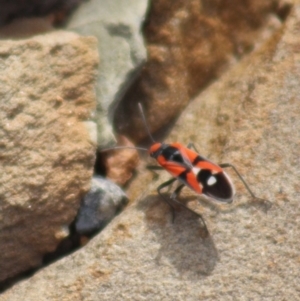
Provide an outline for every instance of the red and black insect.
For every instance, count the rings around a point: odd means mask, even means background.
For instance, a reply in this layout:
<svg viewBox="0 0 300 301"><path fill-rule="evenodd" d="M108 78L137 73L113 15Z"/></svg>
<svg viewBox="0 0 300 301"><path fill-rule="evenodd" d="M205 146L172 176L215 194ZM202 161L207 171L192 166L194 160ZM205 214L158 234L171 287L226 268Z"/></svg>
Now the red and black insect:
<svg viewBox="0 0 300 301"><path fill-rule="evenodd" d="M215 200L225 203L232 203L235 193L234 186L230 178L222 168L231 167L237 175L253 198L258 199L251 190L239 172L232 164L226 163L218 165L199 155L194 145L191 143L186 147L178 143L173 143L169 144L156 142L150 132L143 111L141 104L139 103L139 109L149 136L153 142L151 146L148 150L137 146L136 149L147 151L151 157L155 159L160 166L151 166L151 170L164 169L171 174L173 178L161 184L157 189L158 194L171 206L174 221L175 215L174 207L172 203L176 203L200 217L205 225L205 223L201 215L192 210L177 200L178 195L185 185L200 195L203 195ZM160 190L174 183L176 180L180 183L168 199ZM115 147L119 149L124 147Z"/></svg>

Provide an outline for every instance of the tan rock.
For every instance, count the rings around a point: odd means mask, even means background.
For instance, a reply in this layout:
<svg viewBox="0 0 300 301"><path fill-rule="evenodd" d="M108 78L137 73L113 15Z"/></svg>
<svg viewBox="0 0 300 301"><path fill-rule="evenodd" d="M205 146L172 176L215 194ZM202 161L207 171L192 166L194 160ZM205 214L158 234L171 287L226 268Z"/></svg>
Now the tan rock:
<svg viewBox="0 0 300 301"><path fill-rule="evenodd" d="M131 149L117 149L106 153L101 153L105 161L104 163L106 170L106 176L115 183L122 186L126 184L131 178L133 174L134 169L136 168L139 161L138 151ZM118 136L118 146L131 147L135 147L127 138L123 136Z"/></svg>
<svg viewBox="0 0 300 301"><path fill-rule="evenodd" d="M88 190L93 169L95 146L91 139L84 122L89 119L92 111L95 107L95 98L93 90L97 65L97 55L94 38L82 38L75 34L64 32L58 32L26 40L14 41L2 41L0 47L0 67L2 71L0 77L0 159L1 163L0 184L0 243L1 247L0 266L0 281L13 276L25 270L40 265L43 254L54 250L61 239L67 235L66 228L75 217L81 198Z"/></svg>

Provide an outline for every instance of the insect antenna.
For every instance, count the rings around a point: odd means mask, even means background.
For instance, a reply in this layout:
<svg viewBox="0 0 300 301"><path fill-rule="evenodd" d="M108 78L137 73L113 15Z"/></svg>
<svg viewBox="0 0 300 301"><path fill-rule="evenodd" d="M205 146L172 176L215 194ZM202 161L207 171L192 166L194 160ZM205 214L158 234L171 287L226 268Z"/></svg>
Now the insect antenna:
<svg viewBox="0 0 300 301"><path fill-rule="evenodd" d="M142 118L144 125L147 131L148 135L154 143L156 142L153 137L149 129L149 127L145 117L144 111L142 106L141 103L138 103L138 105ZM100 152L104 152L117 149L133 149L137 150L146 151L148 152L148 149L142 147L138 147L122 146L114 146L116 147L105 148L100 150Z"/></svg>
<svg viewBox="0 0 300 301"><path fill-rule="evenodd" d="M156 142L153 137L149 129L148 123L147 123L143 109L142 105L140 104L142 103L138 103L138 105L142 118L144 124L147 131L148 135L154 143Z"/></svg>
<svg viewBox="0 0 300 301"><path fill-rule="evenodd" d="M115 146L117 147L106 148L99 150L102 152L113 150L118 149L132 149L144 151L148 151L148 149L140 147L136 147L124 146Z"/></svg>

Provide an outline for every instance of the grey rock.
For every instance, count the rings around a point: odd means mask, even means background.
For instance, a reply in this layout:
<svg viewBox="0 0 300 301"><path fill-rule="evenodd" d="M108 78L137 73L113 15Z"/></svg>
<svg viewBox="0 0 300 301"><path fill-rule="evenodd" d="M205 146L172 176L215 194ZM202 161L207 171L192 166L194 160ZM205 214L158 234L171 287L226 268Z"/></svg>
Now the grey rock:
<svg viewBox="0 0 300 301"><path fill-rule="evenodd" d="M115 215L121 211L128 202L128 198L121 188L107 179L100 177L94 177L92 180L91 187L90 191L86 194L84 198L78 213L75 225L77 231L81 234L89 234L102 229L112 220Z"/></svg>
<svg viewBox="0 0 300 301"><path fill-rule="evenodd" d="M111 143L114 139L111 123L115 107L129 86L135 78L146 59L146 51L141 33L141 26L144 20L148 2L147 0L136 0L124 1L114 0L110 1L102 0L92 0L83 3L70 19L68 23L67 28L83 35L92 35L97 37L100 60L99 73L98 81L96 90L97 94L97 110L95 118L98 125L98 146L105 146Z"/></svg>

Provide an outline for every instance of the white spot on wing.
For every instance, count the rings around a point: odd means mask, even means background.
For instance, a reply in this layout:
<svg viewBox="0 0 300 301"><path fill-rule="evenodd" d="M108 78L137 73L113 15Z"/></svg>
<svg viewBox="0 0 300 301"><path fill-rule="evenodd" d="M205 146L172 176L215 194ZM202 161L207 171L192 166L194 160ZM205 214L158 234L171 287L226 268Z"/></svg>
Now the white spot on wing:
<svg viewBox="0 0 300 301"><path fill-rule="evenodd" d="M210 176L207 181L207 185L210 186L214 185L217 181L215 177L214 176Z"/></svg>
<svg viewBox="0 0 300 301"><path fill-rule="evenodd" d="M192 171L195 175L199 175L198 174L201 170L201 169L197 167L193 167L192 170Z"/></svg>

